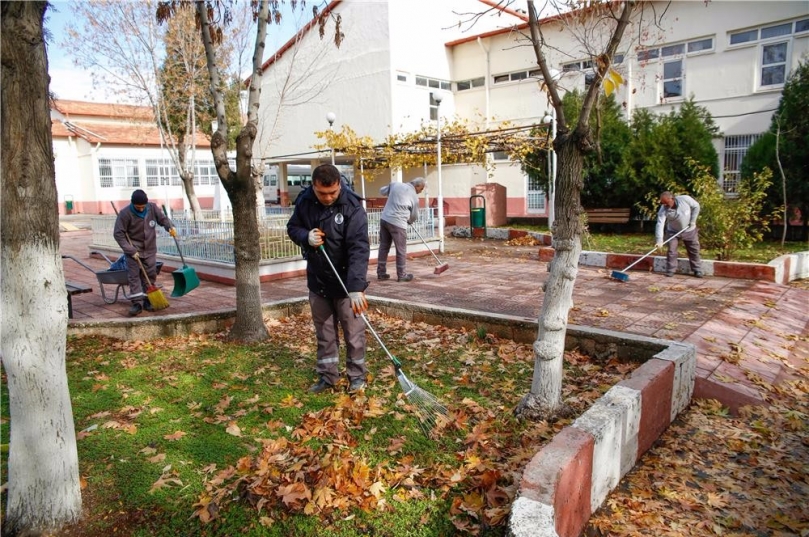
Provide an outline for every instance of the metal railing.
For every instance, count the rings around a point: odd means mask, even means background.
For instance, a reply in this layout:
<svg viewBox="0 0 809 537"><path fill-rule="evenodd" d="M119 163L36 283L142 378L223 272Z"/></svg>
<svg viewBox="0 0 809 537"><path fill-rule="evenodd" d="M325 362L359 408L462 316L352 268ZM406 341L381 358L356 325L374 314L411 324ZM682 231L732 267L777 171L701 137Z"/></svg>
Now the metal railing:
<svg viewBox="0 0 809 537"><path fill-rule="evenodd" d="M220 211L204 211L206 218L201 220L193 220L175 210L172 220L178 232L178 238L185 258L231 264L235 263L234 248L234 227L232 218L221 220ZM273 214L264 214L259 217L259 228L261 261L300 257L301 249L288 238L286 227L293 208L271 208ZM113 237L115 215L94 217L92 221L93 245L118 250L119 246ZM419 218L416 224L419 232L425 239L436 238L436 222L432 209L419 209ZM372 249L378 249L381 209L368 209L369 241ZM158 228L157 246L159 254L179 256L175 242L165 231ZM408 230L408 241L420 242L419 238L411 226Z"/></svg>

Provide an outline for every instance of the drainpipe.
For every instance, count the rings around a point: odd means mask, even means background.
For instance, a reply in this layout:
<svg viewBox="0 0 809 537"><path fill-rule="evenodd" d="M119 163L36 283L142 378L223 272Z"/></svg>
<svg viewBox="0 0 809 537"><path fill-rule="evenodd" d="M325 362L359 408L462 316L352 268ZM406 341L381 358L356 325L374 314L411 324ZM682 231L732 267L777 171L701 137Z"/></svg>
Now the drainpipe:
<svg viewBox="0 0 809 537"><path fill-rule="evenodd" d="M489 49L483 44L483 40L478 36L476 40L479 46L484 53L485 57L485 66L486 64L484 85L485 97L485 130L490 131L490 81L491 77L490 62L490 56ZM488 171L490 162L492 157L490 153L486 153L486 157L484 182L488 184L489 175Z"/></svg>
<svg viewBox="0 0 809 537"><path fill-rule="evenodd" d="M490 57L489 50L485 47L481 38L477 36L477 42L481 49L485 55L486 70L485 83L485 120L486 122L485 126L487 131L489 130L490 116Z"/></svg>

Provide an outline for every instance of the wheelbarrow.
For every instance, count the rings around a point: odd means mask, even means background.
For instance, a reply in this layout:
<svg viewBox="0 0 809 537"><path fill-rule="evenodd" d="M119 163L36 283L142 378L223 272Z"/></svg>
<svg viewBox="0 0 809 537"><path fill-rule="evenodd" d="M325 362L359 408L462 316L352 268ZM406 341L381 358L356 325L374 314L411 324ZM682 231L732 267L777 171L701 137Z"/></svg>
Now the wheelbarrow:
<svg viewBox="0 0 809 537"><path fill-rule="evenodd" d="M89 253L99 255L109 263L110 269L97 271L72 255L62 255L63 260L66 258L71 259L96 275L99 284L99 288L103 299L106 304L112 304L116 303L120 293L126 300L132 300L128 292L129 286L127 272L126 268L117 268L121 266L125 267L121 259L117 260L114 264L103 252L93 251ZM114 285L114 295L108 296L105 290L105 285ZM156 274L160 274L164 262L157 261L156 264Z"/></svg>

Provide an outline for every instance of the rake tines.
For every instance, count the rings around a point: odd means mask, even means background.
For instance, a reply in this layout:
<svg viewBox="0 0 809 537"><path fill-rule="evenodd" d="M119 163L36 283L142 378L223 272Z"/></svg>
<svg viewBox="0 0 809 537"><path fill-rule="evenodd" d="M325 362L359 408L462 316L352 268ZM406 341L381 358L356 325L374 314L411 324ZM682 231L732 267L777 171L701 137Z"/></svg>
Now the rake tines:
<svg viewBox="0 0 809 537"><path fill-rule="evenodd" d="M441 421L449 421L449 413L445 406L433 395L420 387L407 378L403 371L398 367L396 367L396 375L402 389L409 402L410 402L419 418L420 424L428 437Z"/></svg>

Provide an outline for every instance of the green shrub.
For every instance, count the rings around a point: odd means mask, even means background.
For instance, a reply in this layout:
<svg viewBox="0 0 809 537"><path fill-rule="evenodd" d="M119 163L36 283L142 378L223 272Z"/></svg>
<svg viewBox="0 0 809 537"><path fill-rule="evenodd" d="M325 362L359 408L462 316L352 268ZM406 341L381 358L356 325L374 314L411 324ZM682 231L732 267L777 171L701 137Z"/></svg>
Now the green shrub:
<svg viewBox="0 0 809 537"><path fill-rule="evenodd" d="M736 250L750 248L754 243L762 241L764 234L769 230L768 223L771 217L763 212L767 189L771 183L771 172L766 170L741 181L737 198L728 199L708 167L700 164L692 159L688 159L688 164L692 171L691 183L694 195L701 207L698 223L700 231L700 241L703 248L717 251L718 260L730 260Z"/></svg>

